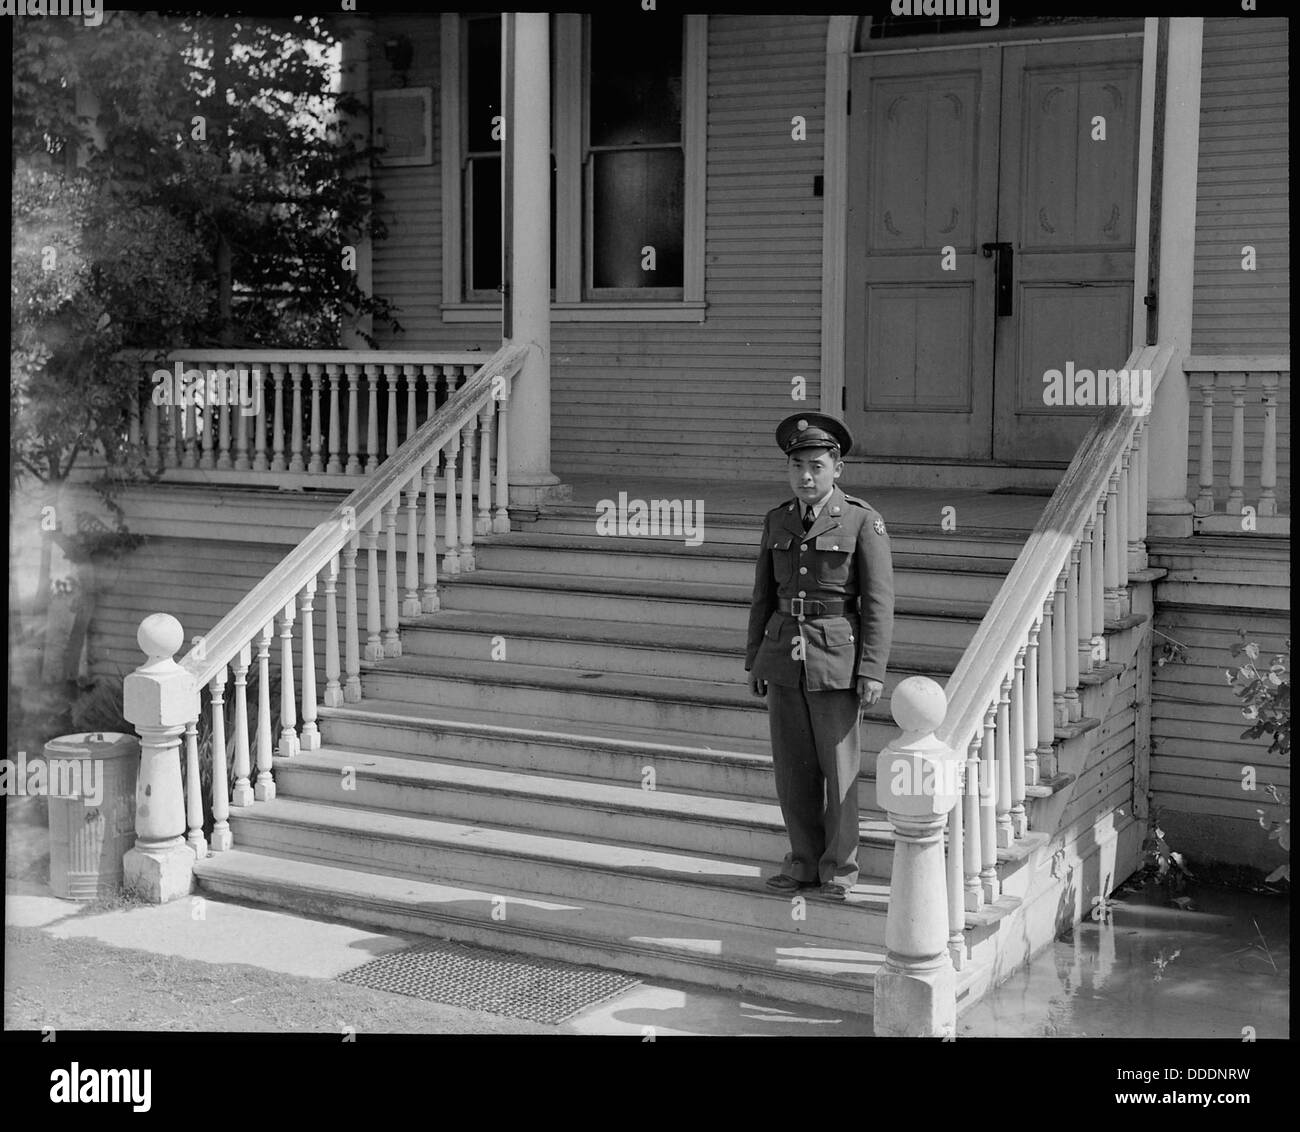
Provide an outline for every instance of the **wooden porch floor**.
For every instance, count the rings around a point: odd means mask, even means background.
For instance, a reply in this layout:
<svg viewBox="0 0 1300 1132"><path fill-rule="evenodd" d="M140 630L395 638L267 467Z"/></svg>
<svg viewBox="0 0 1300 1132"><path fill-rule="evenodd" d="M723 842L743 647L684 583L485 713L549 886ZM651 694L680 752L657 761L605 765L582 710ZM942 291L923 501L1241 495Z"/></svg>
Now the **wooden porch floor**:
<svg viewBox="0 0 1300 1132"><path fill-rule="evenodd" d="M1017 532L1027 537L1048 502L1049 494L1024 494L943 488L871 487L843 477L839 483L847 493L867 500L892 527L912 531L940 531L944 507L954 507L957 530L969 533L970 529ZM564 475L561 481L572 487L573 499L567 506L594 510L601 499L618 499L619 492L626 492L629 499L702 499L705 516L733 519L751 518L758 525L766 511L792 495L782 479L755 482L732 479L720 482L696 478L652 478L612 473L605 475Z"/></svg>

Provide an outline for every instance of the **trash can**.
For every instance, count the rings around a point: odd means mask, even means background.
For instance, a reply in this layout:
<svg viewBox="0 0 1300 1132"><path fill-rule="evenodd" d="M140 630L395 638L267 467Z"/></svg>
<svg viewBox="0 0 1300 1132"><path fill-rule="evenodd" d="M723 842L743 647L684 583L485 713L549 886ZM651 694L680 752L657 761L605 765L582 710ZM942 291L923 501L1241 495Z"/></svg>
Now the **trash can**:
<svg viewBox="0 0 1300 1132"><path fill-rule="evenodd" d="M120 892L123 876L123 855L135 842L135 792L140 750L138 737L129 733L97 732L61 736L46 743L44 750L49 770L48 780L50 871L49 885L56 896L76 900L91 900Z"/></svg>

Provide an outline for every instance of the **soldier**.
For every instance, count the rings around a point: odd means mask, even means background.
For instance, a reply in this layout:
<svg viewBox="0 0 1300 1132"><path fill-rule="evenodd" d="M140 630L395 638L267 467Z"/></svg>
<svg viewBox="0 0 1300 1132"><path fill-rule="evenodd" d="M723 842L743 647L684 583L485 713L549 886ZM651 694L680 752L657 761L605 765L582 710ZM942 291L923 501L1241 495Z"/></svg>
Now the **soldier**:
<svg viewBox="0 0 1300 1132"><path fill-rule="evenodd" d="M890 545L881 516L864 500L845 494L836 484L852 442L848 429L834 417L812 412L791 415L776 428L777 443L787 454L790 485L796 497L767 512L756 568L745 665L753 694L767 700L776 787L791 846L778 873L766 879L766 887L782 893L818 886L828 899L844 901L858 877L859 818L857 784L860 767L860 716L863 705L879 701L892 637L894 597Z"/></svg>

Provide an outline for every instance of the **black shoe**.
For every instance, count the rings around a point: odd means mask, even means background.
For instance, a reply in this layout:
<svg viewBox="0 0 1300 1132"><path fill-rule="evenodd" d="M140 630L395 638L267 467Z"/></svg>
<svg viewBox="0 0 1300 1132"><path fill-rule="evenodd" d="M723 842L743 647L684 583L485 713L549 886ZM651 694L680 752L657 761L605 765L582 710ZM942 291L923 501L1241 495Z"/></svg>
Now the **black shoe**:
<svg viewBox="0 0 1300 1132"><path fill-rule="evenodd" d="M845 885L835 882L828 882L821 885L820 892L823 897L833 901L842 902L846 901L849 889Z"/></svg>
<svg viewBox="0 0 1300 1132"><path fill-rule="evenodd" d="M817 887L818 881L800 881L786 874L779 873L767 878L764 882L765 886L774 891L785 893L790 893L809 888Z"/></svg>

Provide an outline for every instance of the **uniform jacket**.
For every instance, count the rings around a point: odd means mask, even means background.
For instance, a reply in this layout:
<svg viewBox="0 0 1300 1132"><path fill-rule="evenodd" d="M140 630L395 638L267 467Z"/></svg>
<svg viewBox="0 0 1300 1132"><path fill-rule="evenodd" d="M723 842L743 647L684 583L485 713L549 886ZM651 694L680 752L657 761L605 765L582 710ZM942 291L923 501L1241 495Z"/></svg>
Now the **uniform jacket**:
<svg viewBox="0 0 1300 1132"><path fill-rule="evenodd" d="M793 498L767 512L757 563L750 615L745 668L755 677L783 686L799 686L802 667L809 691L854 688L858 677L883 680L892 639L894 595L890 543L881 517L868 503L835 487L807 534L802 530L802 503ZM778 598L802 597L810 600L860 598L857 614L806 618L801 626L795 615L778 612ZM795 644L802 634L802 663Z"/></svg>

